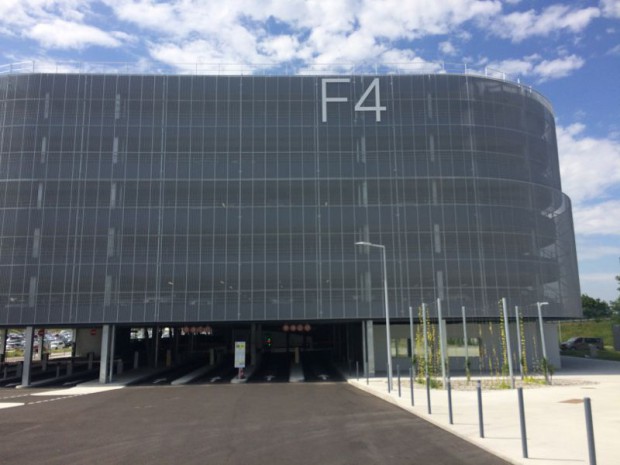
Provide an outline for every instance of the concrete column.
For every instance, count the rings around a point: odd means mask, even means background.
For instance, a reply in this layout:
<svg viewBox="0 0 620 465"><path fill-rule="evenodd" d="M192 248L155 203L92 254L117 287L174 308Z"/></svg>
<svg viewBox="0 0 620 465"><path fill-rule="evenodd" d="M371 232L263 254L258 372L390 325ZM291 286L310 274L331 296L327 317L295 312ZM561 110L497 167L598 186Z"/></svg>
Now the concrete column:
<svg viewBox="0 0 620 465"><path fill-rule="evenodd" d="M0 330L0 362L4 363L6 351L6 342L8 335L8 328L5 328Z"/></svg>
<svg viewBox="0 0 620 465"><path fill-rule="evenodd" d="M115 349L115 341L116 329L114 325L110 325L110 335L109 364L108 362L109 368L109 373L108 378L109 382L112 382L113 376L114 365Z"/></svg>
<svg viewBox="0 0 620 465"><path fill-rule="evenodd" d="M350 353L350 343L349 330L349 326L346 322L345 325L345 341L346 359L349 366L351 366L352 361Z"/></svg>
<svg viewBox="0 0 620 465"><path fill-rule="evenodd" d="M159 330L159 326L155 326L154 328L153 326L154 346L154 367L156 368L158 367L159 359L159 341L160 337Z"/></svg>
<svg viewBox="0 0 620 465"><path fill-rule="evenodd" d="M110 325L103 325L102 331L101 342L100 370L99 378L99 382L103 384L107 383L108 379L108 371L110 363L110 347L111 337Z"/></svg>
<svg viewBox="0 0 620 465"><path fill-rule="evenodd" d="M365 322L362 322L362 337L363 363L363 372L365 377L368 369L367 343L366 330L366 326Z"/></svg>
<svg viewBox="0 0 620 465"><path fill-rule="evenodd" d="M174 359L175 363L179 363L180 359L179 358L179 353L180 333L180 328L177 326L178 327L174 327Z"/></svg>
<svg viewBox="0 0 620 465"><path fill-rule="evenodd" d="M32 360L33 348L34 334L34 330L33 326L29 326L25 328L25 334L24 361L22 373L22 386L26 387L30 385L31 368Z"/></svg>
<svg viewBox="0 0 620 465"><path fill-rule="evenodd" d="M250 348L250 365L255 366L257 362L256 358L258 341L257 340L257 327L256 323L251 323Z"/></svg>
<svg viewBox="0 0 620 465"><path fill-rule="evenodd" d="M368 364L368 371L370 376L375 376L375 361L374 338L374 334L373 321L369 319L366 323L366 338L367 342Z"/></svg>

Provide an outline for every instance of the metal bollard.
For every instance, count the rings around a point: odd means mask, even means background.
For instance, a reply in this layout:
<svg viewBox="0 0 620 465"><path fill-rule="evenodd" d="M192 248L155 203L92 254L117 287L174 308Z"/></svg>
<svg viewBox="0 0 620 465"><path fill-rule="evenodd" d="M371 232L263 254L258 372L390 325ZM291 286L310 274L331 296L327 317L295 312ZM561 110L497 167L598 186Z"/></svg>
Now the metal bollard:
<svg viewBox="0 0 620 465"><path fill-rule="evenodd" d="M520 425L522 445L523 457L528 459L528 453L527 438L525 418L523 392L523 388L519 387L518 390L519 414L520 416Z"/></svg>
<svg viewBox="0 0 620 465"><path fill-rule="evenodd" d="M398 396L401 397L401 382L400 369L400 365L397 365L397 369L398 387Z"/></svg>
<svg viewBox="0 0 620 465"><path fill-rule="evenodd" d="M410 367L410 372L409 370L410 378L410 389L411 405L414 406L414 387L413 382L414 384L413 377L413 367Z"/></svg>
<svg viewBox="0 0 620 465"><path fill-rule="evenodd" d="M57 378L60 377L60 363L59 363L57 364L56 365L56 373L55 377Z"/></svg>
<svg viewBox="0 0 620 465"><path fill-rule="evenodd" d="M356 361L356 376L358 382L359 380L359 363L360 362Z"/></svg>
<svg viewBox="0 0 620 465"><path fill-rule="evenodd" d="M479 379L477 382L477 389L478 405L479 427L480 437L484 439L484 429L483 416L482 395L481 382Z"/></svg>
<svg viewBox="0 0 620 465"><path fill-rule="evenodd" d="M590 465L596 465L596 456L593 426L592 418L591 401L589 397L585 397L584 402L586 421L587 437L588 441L588 445L589 461Z"/></svg>
<svg viewBox="0 0 620 465"><path fill-rule="evenodd" d="M369 367L367 362L365 362L366 364L366 384L369 385Z"/></svg>
<svg viewBox="0 0 620 465"><path fill-rule="evenodd" d="M448 378L447 385L448 403L449 419L449 423L453 425L453 418L452 401L451 386L451 382Z"/></svg>
<svg viewBox="0 0 620 465"><path fill-rule="evenodd" d="M430 377L428 376L426 376L426 381L427 401L427 406L428 414L432 414L431 403L430 384Z"/></svg>

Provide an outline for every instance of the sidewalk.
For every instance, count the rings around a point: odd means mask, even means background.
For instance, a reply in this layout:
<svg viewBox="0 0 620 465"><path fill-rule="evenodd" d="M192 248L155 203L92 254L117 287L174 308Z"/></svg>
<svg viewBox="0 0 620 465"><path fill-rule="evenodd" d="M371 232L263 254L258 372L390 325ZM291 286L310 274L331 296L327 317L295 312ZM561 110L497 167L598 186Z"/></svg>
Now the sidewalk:
<svg viewBox="0 0 620 465"><path fill-rule="evenodd" d="M470 391L452 390L453 425L449 424L447 391L438 389L431 390L432 415L427 414L426 387L416 384L414 388L415 407L411 407L410 388L407 374L401 380L402 398L398 397L397 377L394 377L394 389L388 395L386 378L372 378L367 386L366 379L349 379L350 384L392 403L514 464L541 465L557 465L564 462L574 465L589 465L589 459L583 398L591 398L597 465L614 465L620 462L620 363L599 360L562 357L563 369L552 378L558 385L523 388L529 459L523 458L519 419L517 390L483 390L482 397L485 439L479 436L477 393L475 389ZM471 382L475 387L477 378L473 377Z"/></svg>

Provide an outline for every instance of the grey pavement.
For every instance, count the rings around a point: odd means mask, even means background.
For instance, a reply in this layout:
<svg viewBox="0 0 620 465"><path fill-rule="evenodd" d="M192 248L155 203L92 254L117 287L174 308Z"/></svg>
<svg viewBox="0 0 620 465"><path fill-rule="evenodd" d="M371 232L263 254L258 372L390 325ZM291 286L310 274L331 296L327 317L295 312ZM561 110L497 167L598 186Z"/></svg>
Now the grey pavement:
<svg viewBox="0 0 620 465"><path fill-rule="evenodd" d="M454 425L449 424L447 391L443 390L431 390L432 415L427 414L426 389L421 385L415 385L414 392L415 407L411 407L410 392L408 378L402 381L402 397L398 397L396 385L391 394L387 394L387 382L385 378L373 378L367 386L365 379L349 381L352 385L392 403L446 430L515 464L542 465L557 465L563 463L574 465L589 465L588 447L583 399L588 396L591 400L597 465L617 465L620 460L620 363L600 360L562 357L563 368L554 375L553 380L555 384L550 386L534 386L524 389L524 398L529 458L523 458L519 419L517 390L483 390L483 403L485 438L479 438L477 391L452 390L452 398Z"/></svg>
<svg viewBox="0 0 620 465"><path fill-rule="evenodd" d="M13 400L23 402L23 406L3 409L0 418L0 455L2 463L89 464L276 464L314 465L319 464L364 464L503 465L505 461L398 408L344 383L267 383L257 384L109 387L110 390L88 396L88 390L96 391L96 386L46 392L38 391L28 398Z"/></svg>

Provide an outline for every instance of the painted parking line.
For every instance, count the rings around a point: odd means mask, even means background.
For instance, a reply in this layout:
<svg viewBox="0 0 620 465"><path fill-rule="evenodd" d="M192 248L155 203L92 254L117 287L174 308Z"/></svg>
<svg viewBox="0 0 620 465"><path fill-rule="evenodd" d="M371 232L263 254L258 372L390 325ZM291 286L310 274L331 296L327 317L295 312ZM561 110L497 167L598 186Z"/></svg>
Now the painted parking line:
<svg viewBox="0 0 620 465"><path fill-rule="evenodd" d="M54 390L41 392L30 392L22 394L0 398L0 409L4 409L14 407L19 407L27 405L36 405L61 400L69 399L86 395L115 390L124 388L122 386L90 386L86 387L75 387L67 389ZM40 397L44 396L47 397L51 396L53 398L47 398L39 400L34 400L23 402L5 402L5 400L18 398L31 397L36 397Z"/></svg>
<svg viewBox="0 0 620 465"><path fill-rule="evenodd" d="M22 397L27 397L31 395L31 393L24 393L26 394L21 394L9 396L5 396L0 398L0 402L2 402L9 399L21 398Z"/></svg>
<svg viewBox="0 0 620 465"><path fill-rule="evenodd" d="M47 403L59 400L63 400L72 398L81 396L79 395L74 395L70 396L65 396L48 399L39 400L37 401L28 402L24 405L34 405L38 404Z"/></svg>
<svg viewBox="0 0 620 465"><path fill-rule="evenodd" d="M125 386L77 386L71 388L41 392L31 394L34 396L72 396L92 394L120 389L121 389Z"/></svg>
<svg viewBox="0 0 620 465"><path fill-rule="evenodd" d="M4 409L8 408L17 407L25 405L24 403L17 403L13 402L11 403L7 403L1 402L0 405L0 409Z"/></svg>

